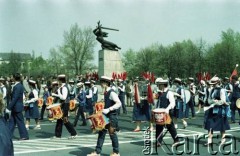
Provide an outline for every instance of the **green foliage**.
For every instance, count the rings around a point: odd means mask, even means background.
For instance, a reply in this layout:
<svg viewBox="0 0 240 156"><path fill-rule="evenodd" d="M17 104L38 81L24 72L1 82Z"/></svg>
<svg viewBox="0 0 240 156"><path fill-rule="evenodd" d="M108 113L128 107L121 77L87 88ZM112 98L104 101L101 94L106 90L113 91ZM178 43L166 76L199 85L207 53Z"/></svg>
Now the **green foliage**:
<svg viewBox="0 0 240 156"><path fill-rule="evenodd" d="M185 40L181 42L176 42L171 45L165 46L158 44L154 44L138 51L134 51L131 49L126 51L123 55L124 68L128 72L130 76L140 76L144 72L148 71L154 73L158 77L162 77L166 75L173 78L177 77L184 78L190 77L195 77L198 72L210 72L211 75L217 75L221 77L230 76L236 64L239 63L240 57L240 35L238 32L234 32L232 29L228 29L226 32L222 32L221 37L221 41L211 46L207 45L206 42L201 39L195 42L189 40Z"/></svg>

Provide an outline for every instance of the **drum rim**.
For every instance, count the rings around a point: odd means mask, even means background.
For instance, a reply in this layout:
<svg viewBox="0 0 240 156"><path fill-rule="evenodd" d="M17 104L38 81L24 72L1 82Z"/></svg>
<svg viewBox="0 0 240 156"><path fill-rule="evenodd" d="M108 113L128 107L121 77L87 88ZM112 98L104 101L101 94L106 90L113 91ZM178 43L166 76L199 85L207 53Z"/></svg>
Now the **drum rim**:
<svg viewBox="0 0 240 156"><path fill-rule="evenodd" d="M47 109L49 109L56 106L60 106L62 104L60 103L56 103L54 104L53 104L47 107Z"/></svg>

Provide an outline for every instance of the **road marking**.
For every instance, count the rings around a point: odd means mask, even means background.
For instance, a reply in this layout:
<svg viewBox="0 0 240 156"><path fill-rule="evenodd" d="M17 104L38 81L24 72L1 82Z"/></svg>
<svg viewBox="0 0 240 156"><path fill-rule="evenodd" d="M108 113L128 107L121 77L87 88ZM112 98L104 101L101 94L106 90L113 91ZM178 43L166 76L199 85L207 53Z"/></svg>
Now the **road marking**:
<svg viewBox="0 0 240 156"><path fill-rule="evenodd" d="M20 154L33 153L47 151L62 150L73 149L81 147L95 147L97 142L97 139L98 135L94 134L89 134L91 135L87 135L77 136L77 138L73 140L72 139L62 138L58 140L59 139L52 139L48 138L42 139L37 139L22 141L14 141L15 154ZM119 144L130 143L138 142L143 141L143 138L141 133L137 134L134 132L121 132L120 136L118 132ZM111 145L112 143L109 136L106 136L106 138L104 142L104 146L107 145Z"/></svg>
<svg viewBox="0 0 240 156"><path fill-rule="evenodd" d="M96 146L98 134L89 134L87 135L82 135L78 136L73 140L66 137L59 139L51 139L49 138L37 139L22 141L13 141L14 145L14 150L15 155L20 154L34 153L41 152L52 151L63 150L67 150L74 149L82 147L94 147ZM138 132L139 133L126 131L126 132L120 131L122 132L118 133L119 144L133 143L136 142L144 142L144 131ZM183 134L186 136L190 136L202 134L206 134L207 133L192 130L184 129L177 129L178 133L179 134ZM109 134L107 134L103 145L104 146L113 144L112 143L110 139ZM226 132L239 131L240 127L234 127L231 129ZM172 138L168 132L167 134L164 138L164 140L167 139L172 139ZM156 139L154 138L150 139L154 141ZM155 130L153 135L155 137Z"/></svg>

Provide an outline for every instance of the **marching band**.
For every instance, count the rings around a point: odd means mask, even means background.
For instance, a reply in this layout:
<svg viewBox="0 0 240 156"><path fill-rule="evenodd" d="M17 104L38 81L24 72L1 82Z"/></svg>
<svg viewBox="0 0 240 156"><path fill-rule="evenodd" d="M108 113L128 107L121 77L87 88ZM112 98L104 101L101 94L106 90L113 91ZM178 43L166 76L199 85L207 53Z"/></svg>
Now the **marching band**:
<svg viewBox="0 0 240 156"><path fill-rule="evenodd" d="M236 109L240 116L240 85L238 77L234 75L231 82L227 76L222 82L220 78L215 76L208 81L200 80L199 85L195 85L195 79L191 77L188 78L188 85L185 86L183 80L179 78L174 78L172 88L169 84L169 79L157 78L155 82L145 79L141 82L138 76L133 81L133 85L129 79L126 84L124 80L118 78L117 83L111 78L103 75L100 80L104 98L100 99L97 85L98 81L95 79L80 79L67 81L67 78L65 74L58 75L57 79L53 79L50 85L43 84L41 89L37 87L37 82L31 78L22 86L21 74L17 73L12 77L12 88L9 93L5 86L10 82L6 83L4 78L0 78L0 125L8 125L9 131L5 128L1 128L0 133L5 135L5 137L12 137L16 124L19 130L20 140L28 140L29 136L28 132L30 123L30 119L34 119L36 123L34 130L41 130L40 121L45 120L45 110L50 121L56 122L55 134L51 139L61 139L63 124L71 135L68 139L75 139L78 135L75 128L81 115L82 126L89 125L93 131L98 132L98 137L95 150L87 156L96 156L100 155L107 131L112 141L113 151L110 156L119 156L120 154L117 132L119 132L118 115L121 115L120 108L123 108L123 114L127 114L126 101L128 106L133 106L132 121L136 123L136 127L132 132L141 132L141 122L148 122L151 131L156 131L156 147L161 146L165 134L163 133L164 127L171 134L173 141L173 146L175 146L180 142L177 136L178 124L178 119L182 120L183 129L190 125L186 122L189 118L189 111L191 110L193 120L201 112L202 106L204 111L203 126L208 132L209 137L207 143L203 144L206 146L212 145L212 137L214 131L219 131L222 135L220 145L226 142L225 136L226 130L230 130L229 118L232 123L236 123L235 114ZM3 150L2 146L0 146L0 154L7 152L12 155L12 141L6 143L8 149ZM75 113L75 118L72 124L69 119L70 111ZM152 88L153 83L157 86L157 93L153 93ZM198 111L195 113L195 101L198 105ZM7 94L11 94L11 99L7 99ZM30 88L25 88L26 85Z"/></svg>

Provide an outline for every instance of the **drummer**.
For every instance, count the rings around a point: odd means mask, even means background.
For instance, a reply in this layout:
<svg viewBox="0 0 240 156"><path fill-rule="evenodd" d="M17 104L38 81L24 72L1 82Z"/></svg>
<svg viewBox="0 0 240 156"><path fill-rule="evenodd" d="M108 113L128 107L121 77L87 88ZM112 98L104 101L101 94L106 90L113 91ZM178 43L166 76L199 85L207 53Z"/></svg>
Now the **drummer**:
<svg viewBox="0 0 240 156"><path fill-rule="evenodd" d="M41 114L39 120L43 120L44 116L44 111L45 113L47 99L50 95L50 93L48 89L48 86L47 85L43 87L44 89L43 96L42 94L43 101L43 105L41 109Z"/></svg>
<svg viewBox="0 0 240 156"><path fill-rule="evenodd" d="M109 119L110 123L106 128L108 129L104 129L98 132L98 136L97 145L95 149L95 151L90 154L86 155L89 156L96 156L100 155L107 131L108 130L109 131L111 142L112 140L113 153L110 154L110 156L120 156L119 149L119 144L117 135L116 130L118 128L118 124L117 109L119 109L121 107L121 103L119 99L117 94L112 90L110 86L111 82L111 78L106 76L102 76L100 80L101 84L102 87L105 92L104 97L105 107L104 105L103 114L105 114Z"/></svg>
<svg viewBox="0 0 240 156"><path fill-rule="evenodd" d="M175 106L175 102L174 95L170 90L169 92L168 85L168 80L164 80L161 78L157 78L156 80L156 84L158 87L161 92L162 90L162 92L159 97L157 103L157 108L163 108L165 109L165 113L169 114L172 119L173 114L171 113ZM171 135L172 138L174 142L172 146L176 146L178 143L177 132L175 127L173 121L170 122L172 123L165 125L160 125L156 124L156 135L157 145L158 147L161 146L162 141L164 136L163 137L163 132L164 126L166 126L167 129Z"/></svg>
<svg viewBox="0 0 240 156"><path fill-rule="evenodd" d="M36 81L32 80L29 80L30 93L28 94L27 101L24 103L28 105L28 107L26 107L25 114L26 122L25 126L26 124L26 129L29 130L30 119L35 119L36 125L34 128L35 129L41 129L39 119L40 113L39 115L38 102L38 92L36 88Z"/></svg>
<svg viewBox="0 0 240 156"><path fill-rule="evenodd" d="M208 139L207 143L203 144L206 146L209 146L213 144L212 139L213 135L213 131L220 131L221 135L222 135L221 144L223 144L226 142L225 135L225 131L230 129L230 126L227 119L227 115L228 113L226 107L227 109L226 94L225 89L221 88L220 85L220 80L218 77L214 77L210 80L209 84L213 84L213 88L210 94L210 97L208 101L209 104L218 104L211 108L209 109L206 117L205 129L208 130Z"/></svg>
<svg viewBox="0 0 240 156"><path fill-rule="evenodd" d="M207 96L207 89L206 84L204 80L201 80L200 82L200 86L198 92L198 97L199 95L198 101L199 99L198 106L198 111L195 113L197 114L201 112L201 109L203 105L204 107L206 102Z"/></svg>
<svg viewBox="0 0 240 156"><path fill-rule="evenodd" d="M186 104L186 99L183 87L182 86L182 80L179 78L175 78L174 80L174 84L175 84L177 88L176 89L176 106L174 108L174 118L175 128L178 128L177 121L177 119L181 119L183 123L183 128L186 128L187 127L187 123L185 119L184 120L185 116Z"/></svg>
<svg viewBox="0 0 240 156"><path fill-rule="evenodd" d="M233 123L237 122L235 120L235 112L237 111L240 117L240 110L236 105L237 100L240 98L240 85L238 80L238 76L237 75L233 75L232 77L232 81L233 89L231 101L231 117L232 115L231 119L232 123Z"/></svg>
<svg viewBox="0 0 240 156"><path fill-rule="evenodd" d="M195 101L196 87L194 83L194 79L193 77L189 77L188 80L188 88L191 94L190 99L186 106L186 112L185 110L186 115L185 115L187 119L189 116L189 109L191 109L192 119L195 119L195 110L194 105L195 107Z"/></svg>
<svg viewBox="0 0 240 156"><path fill-rule="evenodd" d="M66 76L63 74L62 74L58 76L59 86L60 84L60 86L57 91L57 95L56 93L52 93L52 96L55 96L57 100L58 99L61 104L61 107L63 111L63 119L57 119L57 121L55 129L55 137L54 135L53 139L60 139L62 134L62 128L63 124L64 124L68 131L71 135L68 139L75 139L77 135L76 131L73 126L70 122L68 118L69 104L69 99L70 99L69 95L69 91L68 87L66 83Z"/></svg>
<svg viewBox="0 0 240 156"><path fill-rule="evenodd" d="M53 81L51 84L50 96L52 97L52 93L56 93L57 94L58 85L58 81ZM48 116L48 120L52 122L56 122L56 118L55 120L52 116ZM58 98L57 100L57 98L53 98L53 103L57 103ZM47 105L49 104L47 103L46 103Z"/></svg>
<svg viewBox="0 0 240 156"><path fill-rule="evenodd" d="M82 120L83 124L82 122L81 126L85 126L87 125L86 118L84 113L86 104L86 93L84 89L83 90L84 84L82 82L78 82L80 83L77 83L77 87L79 91L79 94L78 92L75 99L79 102L78 109L75 119L73 124L75 128L77 125L77 123L79 119L80 115L81 115Z"/></svg>
<svg viewBox="0 0 240 156"><path fill-rule="evenodd" d="M73 100L74 99L76 95L75 90L74 80L72 79L70 80L69 81L69 86L70 96L70 100Z"/></svg>

